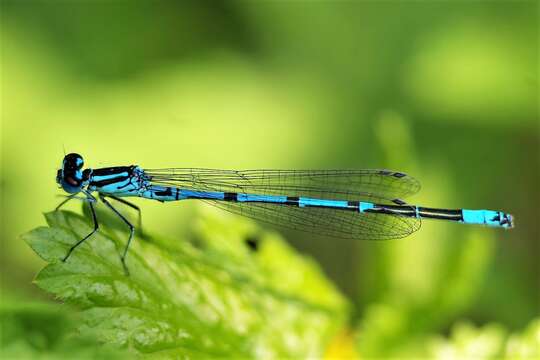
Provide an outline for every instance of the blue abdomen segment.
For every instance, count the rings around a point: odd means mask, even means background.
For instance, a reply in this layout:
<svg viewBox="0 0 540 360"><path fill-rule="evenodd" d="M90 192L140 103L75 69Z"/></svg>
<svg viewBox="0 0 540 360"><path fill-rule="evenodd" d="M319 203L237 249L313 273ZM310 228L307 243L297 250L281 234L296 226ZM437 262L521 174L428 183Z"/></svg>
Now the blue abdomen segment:
<svg viewBox="0 0 540 360"><path fill-rule="evenodd" d="M153 185L141 192L139 196L160 201L173 201L189 199L196 199L226 201L245 203L266 203L280 205L295 206L301 208L324 208L356 211L361 214L379 214L429 219L435 219L460 222L470 224L477 224L495 227L511 228L513 219L511 215L498 211L487 210L447 209L428 208L410 205L377 204L369 202L310 198L306 197L295 197L280 195L271 195L210 191L203 191Z"/></svg>
<svg viewBox="0 0 540 360"><path fill-rule="evenodd" d="M299 197L298 202L298 207L316 207L337 208L341 208L345 209L348 208L348 202L349 201L320 199Z"/></svg>
<svg viewBox="0 0 540 360"><path fill-rule="evenodd" d="M190 199L200 199L225 200L224 195L226 193L220 192L197 191L173 187L169 187L153 185L149 188L142 191L139 196L164 202L181 200Z"/></svg>
<svg viewBox="0 0 540 360"><path fill-rule="evenodd" d="M281 203L282 204L287 202L287 196L273 195L265 195L249 194L239 193L237 194L236 195L236 201L241 202L256 202L277 203ZM234 193L232 193L234 198Z"/></svg>
<svg viewBox="0 0 540 360"><path fill-rule="evenodd" d="M500 211L488 210L476 210L462 209L463 222L469 224L480 224L494 227L498 227L509 228L513 227L513 219L511 215Z"/></svg>
<svg viewBox="0 0 540 360"><path fill-rule="evenodd" d="M218 200L239 202L244 203L248 202L269 203L298 206L299 207L316 207L335 208L350 209L359 211L359 202L352 202L344 200L338 200L320 199L304 197L292 197L280 195L268 195L256 194L236 193L205 191L201 191L152 185L150 188L141 192L140 196L161 201L172 201L190 199L197 199Z"/></svg>

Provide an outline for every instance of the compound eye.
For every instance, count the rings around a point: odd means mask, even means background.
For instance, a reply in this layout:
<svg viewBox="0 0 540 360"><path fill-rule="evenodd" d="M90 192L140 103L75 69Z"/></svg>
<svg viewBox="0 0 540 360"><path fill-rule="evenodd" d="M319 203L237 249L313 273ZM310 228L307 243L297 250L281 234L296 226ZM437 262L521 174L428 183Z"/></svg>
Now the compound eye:
<svg viewBox="0 0 540 360"><path fill-rule="evenodd" d="M79 170L83 167L84 163L82 156L78 154L74 153L70 153L64 157L64 164L69 167L72 167Z"/></svg>

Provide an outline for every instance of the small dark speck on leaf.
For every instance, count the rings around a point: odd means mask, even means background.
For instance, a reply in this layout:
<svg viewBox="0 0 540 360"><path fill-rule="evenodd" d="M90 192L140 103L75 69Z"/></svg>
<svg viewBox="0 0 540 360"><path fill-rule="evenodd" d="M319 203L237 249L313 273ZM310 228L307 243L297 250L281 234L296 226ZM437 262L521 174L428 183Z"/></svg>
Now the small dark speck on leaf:
<svg viewBox="0 0 540 360"><path fill-rule="evenodd" d="M258 250L260 241L259 237L253 236L247 236L244 241L246 245L251 251L255 252Z"/></svg>

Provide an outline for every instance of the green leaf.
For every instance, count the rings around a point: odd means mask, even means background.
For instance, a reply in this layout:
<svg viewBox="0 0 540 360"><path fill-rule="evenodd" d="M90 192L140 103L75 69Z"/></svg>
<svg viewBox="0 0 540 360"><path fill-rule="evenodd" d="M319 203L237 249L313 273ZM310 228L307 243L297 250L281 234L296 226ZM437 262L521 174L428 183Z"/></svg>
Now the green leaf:
<svg viewBox="0 0 540 360"><path fill-rule="evenodd" d="M482 326L476 326L469 321L464 320L456 322L450 329L448 337L438 334L417 334L407 339L405 344L394 350L391 355L385 357L405 359L419 358L432 359L503 359L513 360L522 359L540 359L540 317L531 320L525 329L517 333L511 333L500 324L496 323L489 323ZM356 333L357 338L362 337L362 333ZM361 354L361 342L358 347Z"/></svg>
<svg viewBox="0 0 540 360"><path fill-rule="evenodd" d="M314 262L297 254L276 234L262 231L251 222L243 219L205 214L192 220L194 234L178 239L150 236L145 240L135 238L127 257L130 276L124 275L118 255L127 237L127 231L105 226L73 252L67 263L60 260L67 252L69 247L92 230L86 218L64 211L45 214L49 227L40 227L22 236L35 252L49 263L35 278L36 285L63 300L81 308L82 324L79 329L82 334L95 333L100 341L127 348L135 354L163 357L267 357L271 358L321 356L329 341L343 325L347 314L347 303Z"/></svg>
<svg viewBox="0 0 540 360"><path fill-rule="evenodd" d="M20 301L2 299L0 307L0 321L2 330L0 334L0 359L60 359L73 358L75 353L78 359L119 359L128 358L127 354L108 346L100 346L95 337L89 335L76 337L72 336L74 332L76 320L72 314L60 306L36 302Z"/></svg>
<svg viewBox="0 0 540 360"><path fill-rule="evenodd" d="M501 325L495 324L488 324L482 327L477 327L468 322L459 322L452 327L450 338L445 338L436 336L426 342L429 356L436 358L448 357L452 358L497 359L538 359L540 356L540 319L537 318L532 320L528 326L520 333L509 334Z"/></svg>

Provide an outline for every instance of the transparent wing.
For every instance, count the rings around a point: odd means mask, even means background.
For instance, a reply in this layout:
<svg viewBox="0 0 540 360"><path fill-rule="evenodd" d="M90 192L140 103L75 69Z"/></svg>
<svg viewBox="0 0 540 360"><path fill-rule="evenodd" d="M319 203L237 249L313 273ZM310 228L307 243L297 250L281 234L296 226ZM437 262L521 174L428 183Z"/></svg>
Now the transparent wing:
<svg viewBox="0 0 540 360"><path fill-rule="evenodd" d="M362 240L385 240L406 237L419 229L421 225L420 219L388 214L358 213L360 212L334 209L309 207L305 208L267 203L239 203L208 200L203 200L207 203L224 210L260 221L286 228L335 237Z"/></svg>
<svg viewBox="0 0 540 360"><path fill-rule="evenodd" d="M391 202L396 199L400 199L418 192L420 185L417 180L403 173L386 170L245 170L241 171L227 170L187 168L171 168L169 169L149 169L144 171L153 183L199 190L246 193L266 195L280 195L341 200L370 201L378 201Z"/></svg>
<svg viewBox="0 0 540 360"><path fill-rule="evenodd" d="M390 203L404 204L401 198L414 194L420 189L420 184L416 179L399 172L384 170L252 170L236 171L232 170L171 168L169 169L149 169L144 171L152 183L204 191L216 191L268 195L279 195L353 201L369 201L381 204ZM298 207L269 203L230 202L209 200L203 200L207 203L230 212L275 225L298 230L344 238L379 240L405 237L420 228L421 220L390 214L374 214L326 208Z"/></svg>

